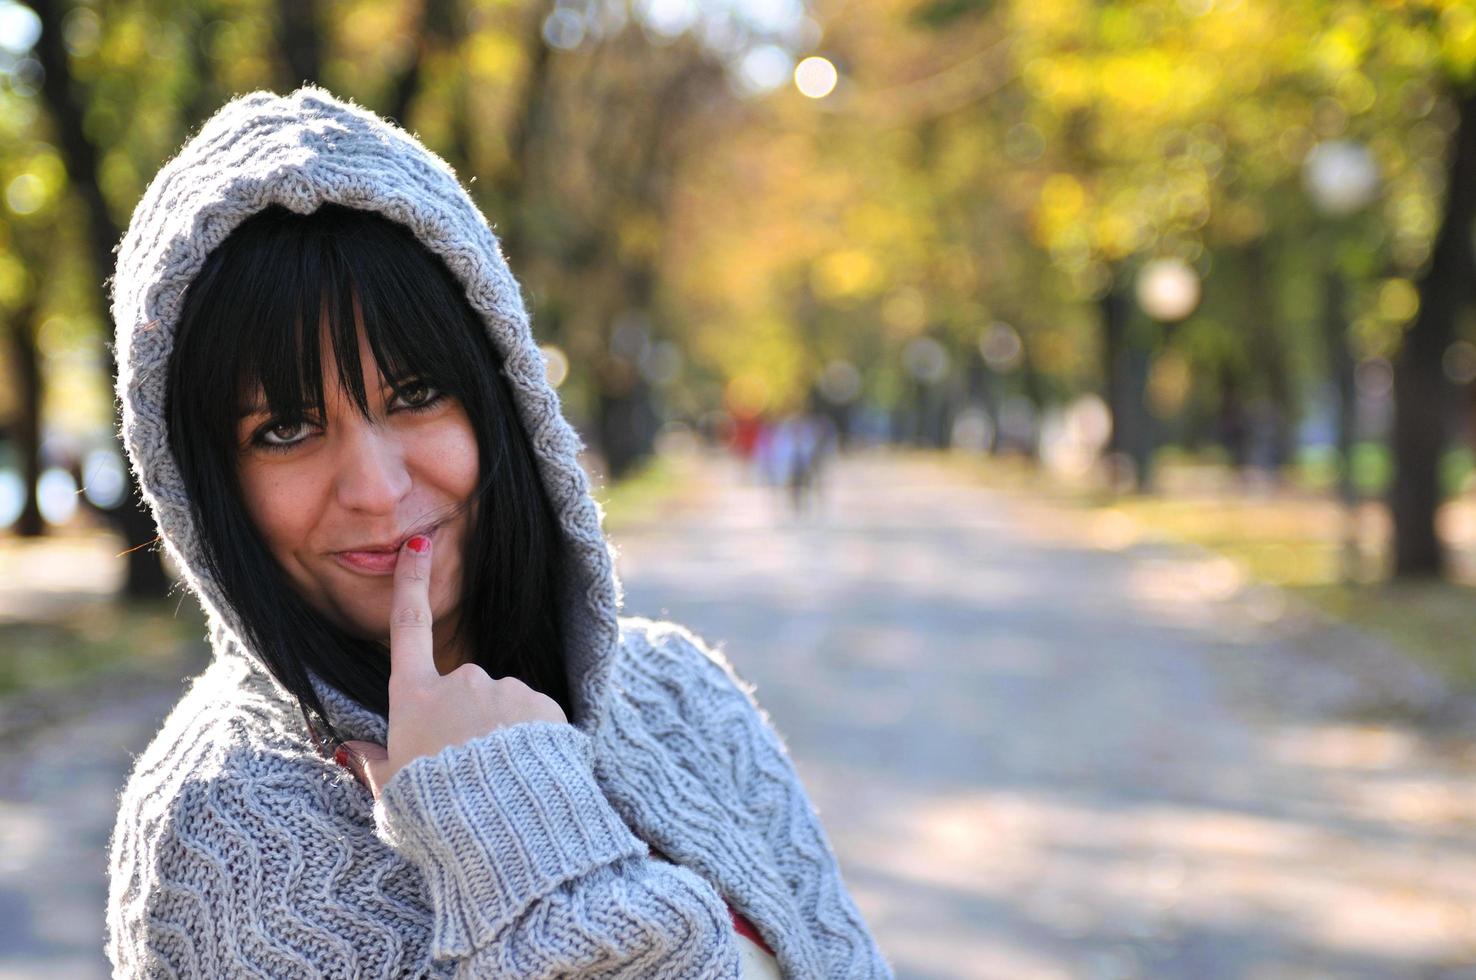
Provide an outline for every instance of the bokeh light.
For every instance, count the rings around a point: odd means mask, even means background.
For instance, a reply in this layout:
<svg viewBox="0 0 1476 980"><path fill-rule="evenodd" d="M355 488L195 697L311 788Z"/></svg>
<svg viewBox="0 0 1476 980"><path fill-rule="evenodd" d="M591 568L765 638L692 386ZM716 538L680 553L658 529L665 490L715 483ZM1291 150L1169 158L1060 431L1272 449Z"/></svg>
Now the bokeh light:
<svg viewBox="0 0 1476 980"><path fill-rule="evenodd" d="M0 528L7 527L15 522L21 513L25 502L25 483L18 473L9 469L0 469Z"/></svg>
<svg viewBox="0 0 1476 980"><path fill-rule="evenodd" d="M570 367L568 358L561 348L554 345L543 345L540 349L543 354L548 382L555 388L559 388L567 379Z"/></svg>
<svg viewBox="0 0 1476 980"><path fill-rule="evenodd" d="M794 68L794 82L799 92L809 98L820 99L827 97L833 92L838 82L838 73L833 63L821 56L812 56L804 59Z"/></svg>
<svg viewBox="0 0 1476 980"><path fill-rule="evenodd" d="M1000 373L1007 373L1013 371L1020 366L1024 353L1023 344L1017 331L1009 324L1002 321L996 321L988 326L980 336L979 345L980 353L987 365L993 370Z"/></svg>
<svg viewBox="0 0 1476 980"><path fill-rule="evenodd" d="M95 449L86 456L83 463L84 486L83 492L89 502L99 508L106 510L116 507L122 500L126 486L124 464L118 453L110 449Z"/></svg>
<svg viewBox="0 0 1476 980"><path fill-rule="evenodd" d="M1303 169L1304 183L1314 203L1323 213L1338 217L1348 216L1361 210L1372 201L1378 190L1380 180L1377 162L1369 148L1361 143L1347 140L1332 140L1317 144L1307 155Z"/></svg>
<svg viewBox="0 0 1476 980"><path fill-rule="evenodd" d="M903 353L903 363L909 374L918 380L928 384L938 383L946 377L949 369L950 359L947 351L938 341L930 337L919 337L908 343Z"/></svg>
<svg viewBox="0 0 1476 980"><path fill-rule="evenodd" d="M793 57L782 47L772 44L763 44L755 47L748 51L739 62L737 75L741 90L746 94L759 94L772 91L782 86L790 78L794 65Z"/></svg>
<svg viewBox="0 0 1476 980"><path fill-rule="evenodd" d="M12 180L6 187L4 196L6 205L15 215L29 215L38 210L44 201L44 186L39 177L31 173L23 173Z"/></svg>
<svg viewBox="0 0 1476 980"><path fill-rule="evenodd" d="M1455 384L1466 385L1476 381L1476 344L1465 340L1460 340L1451 344L1444 353L1442 360L1442 367L1447 377Z"/></svg>
<svg viewBox="0 0 1476 980"><path fill-rule="evenodd" d="M41 28L40 20L29 8L9 0L0 0L0 49L15 55L22 54L30 50L40 36Z"/></svg>
<svg viewBox="0 0 1476 980"><path fill-rule="evenodd" d="M651 384L659 387L670 385L678 379L684 366L685 360L679 347L670 341L659 341L649 346L639 360L639 366L642 376Z"/></svg>
<svg viewBox="0 0 1476 980"><path fill-rule="evenodd" d="M1162 258L1147 262L1138 275L1136 283L1136 298L1142 309L1150 316L1162 322L1176 322L1184 319L1194 312L1200 300L1201 286L1199 275L1185 262L1177 258Z"/></svg>
<svg viewBox="0 0 1476 980"><path fill-rule="evenodd" d="M543 39L552 47L567 51L577 49L585 37L585 20L575 11L565 7L559 7L552 11L545 19L542 30Z"/></svg>
<svg viewBox="0 0 1476 980"><path fill-rule="evenodd" d="M78 487L71 473L59 467L52 467L43 471L37 485L37 503L43 519L52 526L64 525L71 520L78 507Z"/></svg>

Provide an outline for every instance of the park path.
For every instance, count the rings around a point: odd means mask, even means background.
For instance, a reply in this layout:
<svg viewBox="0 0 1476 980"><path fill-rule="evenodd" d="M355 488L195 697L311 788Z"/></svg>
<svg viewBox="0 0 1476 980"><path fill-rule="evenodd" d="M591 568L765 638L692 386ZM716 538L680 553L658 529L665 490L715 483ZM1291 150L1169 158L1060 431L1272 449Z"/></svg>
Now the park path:
<svg viewBox="0 0 1476 980"><path fill-rule="evenodd" d="M1476 978L1476 760L1460 741L1423 738L1396 719L1440 703L1437 685L1374 642L1309 620L1272 593L1245 587L1225 563L1174 547L1134 544L1083 516L981 488L948 467L924 460L863 455L832 471L819 508L799 516L728 460L707 458L699 492L616 534L628 614L675 618L722 647L782 732L836 849L853 895L903 978L1381 978ZM0 977L101 976L102 848L128 757L144 745L179 687L171 682L99 702L71 723L32 737L0 762Z"/></svg>
<svg viewBox="0 0 1476 980"><path fill-rule="evenodd" d="M803 517L726 465L706 503L618 537L629 612L681 620L722 646L784 735L838 853L854 895L900 975L917 978L1182 978L1186 980L1476 977L1476 759L1462 741L1440 748L1389 718L1441 708L1440 686L1379 644L1301 614L1276 592L1245 586L1228 563L1191 550L1128 540L1116 523L985 490L937 463L863 456L832 472L821 508Z"/></svg>

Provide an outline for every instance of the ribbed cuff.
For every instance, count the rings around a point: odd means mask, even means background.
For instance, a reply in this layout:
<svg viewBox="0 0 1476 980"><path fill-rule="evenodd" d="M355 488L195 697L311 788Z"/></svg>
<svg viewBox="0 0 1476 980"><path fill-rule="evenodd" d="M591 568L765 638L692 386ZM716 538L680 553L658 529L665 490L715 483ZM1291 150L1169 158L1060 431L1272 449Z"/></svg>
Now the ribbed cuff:
<svg viewBox="0 0 1476 980"><path fill-rule="evenodd" d="M592 774L592 746L587 735L567 723L533 722L512 725L407 764L386 783L375 811L379 835L422 872L434 911L433 957L464 957L487 943L534 902L567 881L625 857L645 855L647 846L634 836L604 796Z"/></svg>

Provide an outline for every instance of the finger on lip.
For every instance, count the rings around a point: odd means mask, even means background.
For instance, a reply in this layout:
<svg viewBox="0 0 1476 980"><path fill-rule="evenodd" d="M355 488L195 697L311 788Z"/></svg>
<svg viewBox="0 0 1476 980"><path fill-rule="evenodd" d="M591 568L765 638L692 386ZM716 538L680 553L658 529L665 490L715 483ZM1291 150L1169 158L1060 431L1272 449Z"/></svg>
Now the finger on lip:
<svg viewBox="0 0 1476 980"><path fill-rule="evenodd" d="M425 551L429 547L433 534L439 525L434 525L427 529L417 531L406 537L400 544L401 548L407 548L418 553Z"/></svg>
<svg viewBox="0 0 1476 980"><path fill-rule="evenodd" d="M427 529L415 531L401 539L396 545L387 547L363 548L351 548L343 549L333 553L346 555L359 554L393 554L403 550L410 540L419 537L432 538L440 525L434 525Z"/></svg>

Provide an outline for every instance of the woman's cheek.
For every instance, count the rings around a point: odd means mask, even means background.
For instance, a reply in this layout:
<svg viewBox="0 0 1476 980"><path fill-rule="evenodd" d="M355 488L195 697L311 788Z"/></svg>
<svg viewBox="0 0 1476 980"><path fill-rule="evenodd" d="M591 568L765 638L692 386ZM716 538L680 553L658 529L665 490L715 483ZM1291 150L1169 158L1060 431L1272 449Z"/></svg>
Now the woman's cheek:
<svg viewBox="0 0 1476 980"><path fill-rule="evenodd" d="M248 515L279 564L291 574L298 563L293 560L294 548L307 541L310 536L312 517L318 510L313 504L313 483L279 467L254 466L247 464L240 469L241 486Z"/></svg>
<svg viewBox="0 0 1476 980"><path fill-rule="evenodd" d="M433 473L433 482L440 490L458 503L465 503L475 490L478 476L478 453L475 434L465 413L460 407L456 407L433 422L423 446L425 467Z"/></svg>

